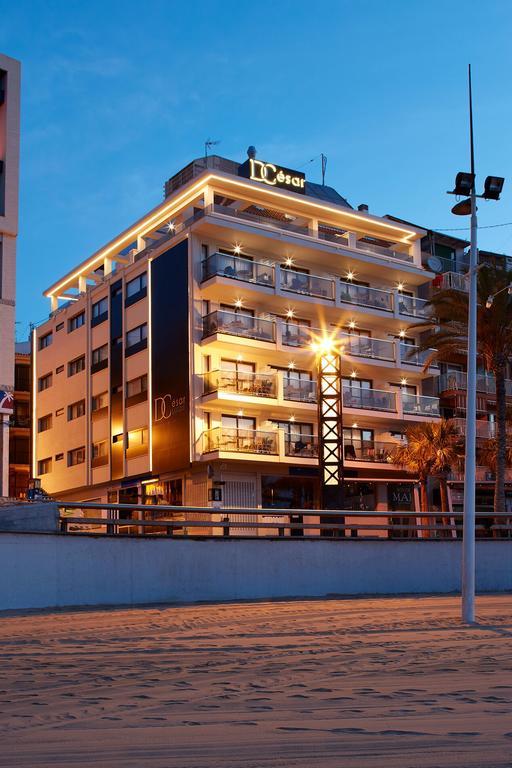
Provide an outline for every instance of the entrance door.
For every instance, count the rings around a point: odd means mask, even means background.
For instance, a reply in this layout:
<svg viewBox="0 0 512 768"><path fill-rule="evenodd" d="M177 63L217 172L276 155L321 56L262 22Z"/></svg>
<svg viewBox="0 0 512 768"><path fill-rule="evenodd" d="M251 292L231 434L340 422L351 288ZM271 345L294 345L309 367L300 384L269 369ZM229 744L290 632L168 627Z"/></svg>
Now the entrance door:
<svg viewBox="0 0 512 768"><path fill-rule="evenodd" d="M256 477L249 475L235 475L223 474L223 479L225 483L223 490L223 505L224 509L257 508L257 486ZM253 523L257 520L254 516L241 513L235 514L231 514L227 513L230 522L235 524L230 526L230 534L241 536L256 536L258 533L258 529L254 527L237 527L235 523Z"/></svg>

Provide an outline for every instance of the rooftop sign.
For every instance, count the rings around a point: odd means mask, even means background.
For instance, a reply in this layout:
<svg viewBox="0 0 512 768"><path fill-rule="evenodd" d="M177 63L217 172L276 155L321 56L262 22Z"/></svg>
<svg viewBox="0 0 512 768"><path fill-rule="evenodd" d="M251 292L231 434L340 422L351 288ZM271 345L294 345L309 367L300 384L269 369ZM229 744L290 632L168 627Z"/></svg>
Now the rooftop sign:
<svg viewBox="0 0 512 768"><path fill-rule="evenodd" d="M269 186L282 188L299 193L305 194L305 174L300 172L279 166L250 157L247 161L240 166L240 175Z"/></svg>

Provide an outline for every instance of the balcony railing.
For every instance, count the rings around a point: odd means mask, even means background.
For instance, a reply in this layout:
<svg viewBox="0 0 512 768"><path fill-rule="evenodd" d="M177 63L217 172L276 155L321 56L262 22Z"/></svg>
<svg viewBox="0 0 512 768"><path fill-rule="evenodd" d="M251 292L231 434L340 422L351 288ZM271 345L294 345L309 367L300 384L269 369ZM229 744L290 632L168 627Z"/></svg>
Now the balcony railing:
<svg viewBox="0 0 512 768"><path fill-rule="evenodd" d="M343 407L390 412L397 412L395 392L385 390L367 389L362 389L351 387L347 384L343 385Z"/></svg>
<svg viewBox="0 0 512 768"><path fill-rule="evenodd" d="M287 346L298 347L311 347L312 343L322 335L321 331L305 325L298 325L281 322L281 331L282 343Z"/></svg>
<svg viewBox="0 0 512 768"><path fill-rule="evenodd" d="M318 458L318 441L317 437L295 433L285 434L285 456L289 457L312 458Z"/></svg>
<svg viewBox="0 0 512 768"><path fill-rule="evenodd" d="M399 443L351 440L353 441L344 443L344 457L346 462L354 461L391 463L391 456L398 446Z"/></svg>
<svg viewBox="0 0 512 768"><path fill-rule="evenodd" d="M204 433L203 451L206 453L217 451L274 455L278 455L277 431L269 432L244 429L217 427Z"/></svg>
<svg viewBox="0 0 512 768"><path fill-rule="evenodd" d="M204 394L208 394L219 391L251 396L270 398L277 398L277 375L270 373L240 372L229 370L216 370L203 374L204 390Z"/></svg>
<svg viewBox="0 0 512 768"><path fill-rule="evenodd" d="M408 253L394 250L390 248L367 242L357 239L356 244L357 249L380 255L389 257L403 261L412 262L414 258Z"/></svg>
<svg viewBox="0 0 512 768"><path fill-rule="evenodd" d="M427 300L414 296L407 296L397 292L398 312L402 315L410 317L429 318L430 310Z"/></svg>
<svg viewBox="0 0 512 768"><path fill-rule="evenodd" d="M383 310L389 312L393 312L393 295L390 291L358 285L348 281L340 280L340 301L346 303Z"/></svg>
<svg viewBox="0 0 512 768"><path fill-rule="evenodd" d="M391 362L395 360L395 350L393 341L377 339L365 336L358 336L344 333L340 336L343 347L343 353L355 357L371 358Z"/></svg>
<svg viewBox="0 0 512 768"><path fill-rule="evenodd" d="M282 290L321 299L335 300L335 279L326 277L312 275L296 271L289 269L281 268L280 273L280 283Z"/></svg>
<svg viewBox="0 0 512 768"><path fill-rule="evenodd" d="M217 252L207 257L202 263L202 281L205 281L214 276L221 276L245 282L266 286L275 287L275 281L274 266L260 261L255 261L244 257L220 253Z"/></svg>
<svg viewBox="0 0 512 768"><path fill-rule="evenodd" d="M476 419L476 434L477 438L486 439L490 439L496 437L496 423L481 419ZM466 419L461 417L457 417L453 419L462 436L466 434Z"/></svg>
<svg viewBox="0 0 512 768"><path fill-rule="evenodd" d="M307 226L294 224L293 222L287 221L281 218L275 218L271 216L266 216L262 213L253 213L236 209L223 205L215 204L205 209L205 215L212 213L229 216L237 219L251 223L262 224L269 227L285 230L304 235L309 235L310 231Z"/></svg>
<svg viewBox="0 0 512 768"><path fill-rule="evenodd" d="M418 415L440 417L439 398L427 396L411 394L402 391L401 394L403 413L409 415Z"/></svg>
<svg viewBox="0 0 512 768"><path fill-rule="evenodd" d="M266 319L225 310L217 310L210 313L203 318L203 339L216 333L221 333L264 341L275 342L275 324L273 320Z"/></svg>
<svg viewBox="0 0 512 768"><path fill-rule="evenodd" d="M453 371L439 375L439 393L456 390L466 391L467 387L467 373L463 371ZM488 375L477 375L476 388L477 392L486 394L495 395L496 391L496 382L494 376ZM512 380L506 380L505 385L506 396L512 396Z"/></svg>
<svg viewBox="0 0 512 768"><path fill-rule="evenodd" d="M316 390L316 382L313 381L293 379L287 380L283 380L283 396L285 400L299 402L316 403L317 399Z"/></svg>
<svg viewBox="0 0 512 768"><path fill-rule="evenodd" d="M411 345L401 342L400 345L400 359L402 363L423 367L433 350L421 350L415 345ZM437 361L432 361L428 367L438 369L439 365Z"/></svg>

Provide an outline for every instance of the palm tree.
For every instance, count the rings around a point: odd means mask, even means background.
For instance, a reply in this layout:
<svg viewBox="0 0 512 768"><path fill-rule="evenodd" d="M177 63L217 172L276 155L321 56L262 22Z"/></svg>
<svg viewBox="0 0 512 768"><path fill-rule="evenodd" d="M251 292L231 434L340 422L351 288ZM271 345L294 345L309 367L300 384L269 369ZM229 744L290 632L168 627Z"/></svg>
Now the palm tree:
<svg viewBox="0 0 512 768"><path fill-rule="evenodd" d="M487 372L494 374L496 391L496 475L494 505L495 512L505 511L505 478L507 447L507 428L506 381L507 363L512 357L512 301L507 291L498 292L512 283L512 272L500 267L486 264L478 270L478 303L477 324L478 354ZM468 331L467 325L469 296L467 292L447 288L434 294L429 303L432 310L432 319L410 327L426 331L419 344L422 350L432 350L425 360L425 371L433 360L448 362L466 358ZM489 296L495 296L489 307L488 300Z"/></svg>
<svg viewBox="0 0 512 768"><path fill-rule="evenodd" d="M452 468L459 463L463 454L463 447L460 434L455 422L445 419L438 421L415 424L408 427L405 433L407 444L397 447L391 456L392 462L398 464L417 476L420 488L420 508L422 512L428 511L427 481L430 476L438 477L440 482L441 512L447 513L449 509L447 486L448 475ZM430 524L428 518L421 520L424 525ZM443 519L443 523L448 523L447 519Z"/></svg>

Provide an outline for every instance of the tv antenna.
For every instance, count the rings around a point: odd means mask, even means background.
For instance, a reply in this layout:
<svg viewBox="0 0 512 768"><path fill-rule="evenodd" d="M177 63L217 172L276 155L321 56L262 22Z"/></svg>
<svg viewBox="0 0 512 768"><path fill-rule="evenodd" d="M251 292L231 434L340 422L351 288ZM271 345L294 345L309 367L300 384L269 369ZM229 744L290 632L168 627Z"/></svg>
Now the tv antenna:
<svg viewBox="0 0 512 768"><path fill-rule="evenodd" d="M321 154L321 162L322 182L322 186L325 186L325 176L327 164L327 156L325 156L322 152Z"/></svg>
<svg viewBox="0 0 512 768"><path fill-rule="evenodd" d="M208 156L208 151L213 147L219 144L221 140L213 140L209 138L204 142L205 152L205 160L207 160Z"/></svg>

